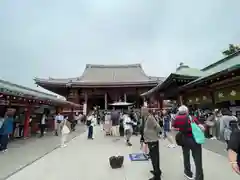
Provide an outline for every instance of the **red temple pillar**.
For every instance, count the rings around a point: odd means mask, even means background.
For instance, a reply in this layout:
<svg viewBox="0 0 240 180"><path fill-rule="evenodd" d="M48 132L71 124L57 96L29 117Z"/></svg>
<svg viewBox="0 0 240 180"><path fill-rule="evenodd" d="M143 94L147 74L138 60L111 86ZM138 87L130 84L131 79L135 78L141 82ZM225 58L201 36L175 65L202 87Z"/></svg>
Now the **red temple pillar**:
<svg viewBox="0 0 240 180"><path fill-rule="evenodd" d="M23 134L25 139L26 138L29 136L29 127L30 119L30 115L31 111L30 113L30 107L26 107L28 108L25 108L25 118L24 125L24 129L23 133L25 134Z"/></svg>

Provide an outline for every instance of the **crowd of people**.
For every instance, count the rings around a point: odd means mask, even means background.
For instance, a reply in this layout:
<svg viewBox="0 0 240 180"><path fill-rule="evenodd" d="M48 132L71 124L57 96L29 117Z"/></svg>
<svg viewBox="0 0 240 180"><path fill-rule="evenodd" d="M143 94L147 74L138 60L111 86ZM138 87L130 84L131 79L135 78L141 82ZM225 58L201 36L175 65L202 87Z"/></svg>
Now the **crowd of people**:
<svg viewBox="0 0 240 180"><path fill-rule="evenodd" d="M187 179L203 180L204 178L202 155L202 145L205 141L205 137L212 139L225 140L227 147L230 165L236 173L240 174L239 168L240 164L240 124L239 119L235 116L227 109L208 111L196 110L192 110L183 105L175 109L158 111L156 109L142 108L140 112L132 109L127 111L121 111L115 110L106 112L99 116L95 111L91 112L87 118L87 124L89 128L88 138L93 139L94 126L97 124L99 118L107 135L118 136L125 136L127 146L132 146L131 140L132 134L141 135L140 140L141 146L146 154L151 160L153 168L151 172L153 176L152 180L161 180L162 172L160 168L159 155L159 138L166 138L169 142L168 148L173 148L177 145L182 147L184 174ZM191 171L190 156L190 152L191 152L196 168L195 177L193 177L193 172ZM173 136L174 133L169 133L173 130L177 132L174 140Z"/></svg>
<svg viewBox="0 0 240 180"><path fill-rule="evenodd" d="M75 125L76 127L77 122L81 120L83 116L77 113L72 117L69 120L69 116L64 114L60 111L54 114L50 114L50 112L48 109L44 109L40 116L39 117L39 122L38 126L39 132L39 137L43 137L46 132L47 128L47 121L50 116L53 116L54 126L55 130L54 133L55 135L60 137L60 146L62 147L66 147L65 143L67 139L67 136L70 132L75 130ZM8 148L9 141L16 133L20 135L19 137L22 137L24 133L23 127L21 128L17 128L16 121L17 120L22 118L22 115L16 116L16 109L11 108L7 108L3 111L1 111L0 118L0 152L4 152L3 153L7 152ZM31 128L31 125L32 119L30 115L30 121L29 119L30 126Z"/></svg>

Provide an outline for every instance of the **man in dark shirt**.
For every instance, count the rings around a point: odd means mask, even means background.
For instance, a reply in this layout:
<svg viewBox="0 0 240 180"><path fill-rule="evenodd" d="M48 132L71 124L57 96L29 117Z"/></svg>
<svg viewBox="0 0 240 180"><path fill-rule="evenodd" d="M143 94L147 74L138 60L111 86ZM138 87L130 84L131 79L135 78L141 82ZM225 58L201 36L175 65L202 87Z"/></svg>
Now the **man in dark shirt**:
<svg viewBox="0 0 240 180"><path fill-rule="evenodd" d="M234 172L235 172L240 175L240 137L239 139L240 135L240 129L237 130L231 134L230 140L228 144L228 158L232 168Z"/></svg>
<svg viewBox="0 0 240 180"><path fill-rule="evenodd" d="M112 135L115 136L119 136L119 131L120 117L120 113L118 111L114 110L111 114L112 128Z"/></svg>

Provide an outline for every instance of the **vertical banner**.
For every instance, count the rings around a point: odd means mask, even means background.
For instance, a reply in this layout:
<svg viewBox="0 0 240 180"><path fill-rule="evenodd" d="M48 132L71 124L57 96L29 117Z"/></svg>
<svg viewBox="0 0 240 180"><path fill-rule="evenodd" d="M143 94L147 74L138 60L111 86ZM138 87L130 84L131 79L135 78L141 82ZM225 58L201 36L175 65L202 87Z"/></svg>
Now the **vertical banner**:
<svg viewBox="0 0 240 180"><path fill-rule="evenodd" d="M87 115L87 104L85 102L83 105L83 115Z"/></svg>

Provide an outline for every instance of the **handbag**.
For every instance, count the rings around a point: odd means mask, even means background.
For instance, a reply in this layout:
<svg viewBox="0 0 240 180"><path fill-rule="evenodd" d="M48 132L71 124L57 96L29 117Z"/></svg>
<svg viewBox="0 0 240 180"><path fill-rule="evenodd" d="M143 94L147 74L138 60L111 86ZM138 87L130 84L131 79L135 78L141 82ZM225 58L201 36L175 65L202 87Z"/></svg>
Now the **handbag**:
<svg viewBox="0 0 240 180"><path fill-rule="evenodd" d="M205 135L201 128L190 118L190 120L192 132L194 139L197 144L204 144L205 142Z"/></svg>
<svg viewBox="0 0 240 180"><path fill-rule="evenodd" d="M89 126L91 125L91 120L87 120L86 125Z"/></svg>
<svg viewBox="0 0 240 180"><path fill-rule="evenodd" d="M183 133L182 132L178 132L175 137L176 144L179 146L184 146L184 142L185 138Z"/></svg>
<svg viewBox="0 0 240 180"><path fill-rule="evenodd" d="M184 146L185 142L185 135L186 135L189 124L188 121L189 123L189 118L191 117L187 116L186 115L186 120L184 126L184 130L182 132L180 131L176 134L175 139L177 145L180 146Z"/></svg>
<svg viewBox="0 0 240 180"><path fill-rule="evenodd" d="M124 160L124 156L111 156L109 159L109 163L112 169L114 169L121 168L123 165Z"/></svg>
<svg viewBox="0 0 240 180"><path fill-rule="evenodd" d="M70 131L66 124L66 120L64 120L64 124L62 128L62 134L69 134L70 132Z"/></svg>

